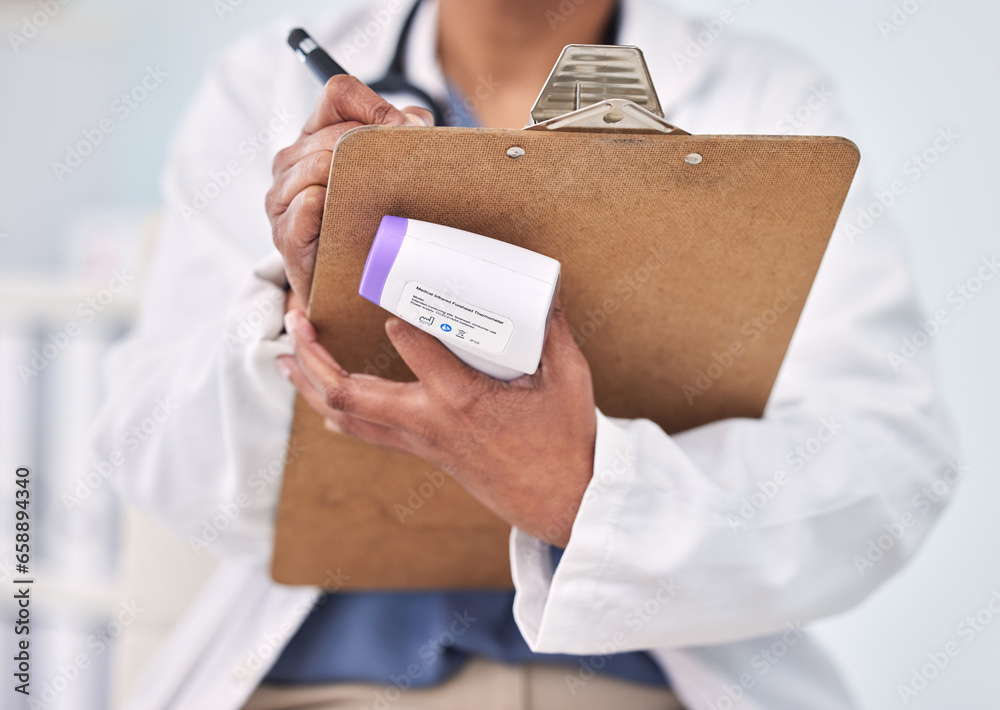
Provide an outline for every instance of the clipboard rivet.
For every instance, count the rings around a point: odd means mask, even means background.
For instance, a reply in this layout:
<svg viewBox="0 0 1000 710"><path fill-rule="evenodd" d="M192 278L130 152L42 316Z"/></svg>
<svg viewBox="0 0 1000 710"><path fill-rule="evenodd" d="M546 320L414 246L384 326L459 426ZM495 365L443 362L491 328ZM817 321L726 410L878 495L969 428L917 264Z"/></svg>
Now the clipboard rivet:
<svg viewBox="0 0 1000 710"><path fill-rule="evenodd" d="M689 165L697 165L701 163L703 159L702 155L698 153L691 153L684 157L684 162Z"/></svg>
<svg viewBox="0 0 1000 710"><path fill-rule="evenodd" d="M516 159L521 157L525 154L525 150L521 147L515 146L510 148L506 152L507 156L512 159Z"/></svg>

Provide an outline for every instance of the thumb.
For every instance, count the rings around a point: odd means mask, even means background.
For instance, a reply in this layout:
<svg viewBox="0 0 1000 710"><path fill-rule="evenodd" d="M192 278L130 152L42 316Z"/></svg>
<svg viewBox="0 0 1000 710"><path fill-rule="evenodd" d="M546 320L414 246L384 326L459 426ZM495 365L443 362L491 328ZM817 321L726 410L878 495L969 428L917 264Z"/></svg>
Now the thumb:
<svg viewBox="0 0 1000 710"><path fill-rule="evenodd" d="M392 317L386 321L385 330L392 344L406 363L422 383L433 387L443 381L449 381L449 388L481 374L461 361L437 339L416 327L398 318Z"/></svg>
<svg viewBox="0 0 1000 710"><path fill-rule="evenodd" d="M435 125L433 113L426 108L415 106L408 106L402 110L408 121L412 125L431 127Z"/></svg>

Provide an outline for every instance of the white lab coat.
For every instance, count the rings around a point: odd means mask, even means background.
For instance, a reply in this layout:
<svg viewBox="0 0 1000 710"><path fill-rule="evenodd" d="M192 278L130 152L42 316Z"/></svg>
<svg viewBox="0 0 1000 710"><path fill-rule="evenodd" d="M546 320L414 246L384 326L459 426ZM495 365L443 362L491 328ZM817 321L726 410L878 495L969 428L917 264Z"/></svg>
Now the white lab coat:
<svg viewBox="0 0 1000 710"><path fill-rule="evenodd" d="M542 543L515 529L511 538L516 620L529 645L536 651L587 654L648 648L664 667L681 699L691 708L730 708L732 697L746 710L801 707L827 709L855 707L831 666L799 625L853 606L903 565L929 530L941 507L915 510L915 495L946 473L954 445L923 352L896 370L886 357L917 329L919 315L899 236L883 216L853 239L841 228L874 200L872 189L859 183L853 190L805 308L763 419L728 419L670 437L647 420L625 421L598 415L595 475L554 576ZM186 538L206 541L224 562L146 672L127 707L227 710L245 701L317 598L317 589L277 586L267 575L273 526L294 392L272 365L276 354L291 351L282 331L283 276L263 206L275 153L294 141L317 96L319 87L284 44L291 20L237 44L213 67L179 129L164 180L165 215L139 324L107 363L107 402L97 425L96 456L122 448L124 432L150 415L157 398L172 397L179 409L127 451L113 479L127 499ZM743 2L734 2L728 22L689 22L654 0L625 0L620 40L642 47L668 119L692 133L801 133L847 135L825 75L796 55L772 44L737 36ZM353 73L370 82L384 74L409 2L341 12L305 26ZM442 85L433 50L435 5L421 8L409 48L409 77L434 93ZM908 511L914 520L876 562L859 570L858 557ZM584 662L599 669L600 655Z"/></svg>

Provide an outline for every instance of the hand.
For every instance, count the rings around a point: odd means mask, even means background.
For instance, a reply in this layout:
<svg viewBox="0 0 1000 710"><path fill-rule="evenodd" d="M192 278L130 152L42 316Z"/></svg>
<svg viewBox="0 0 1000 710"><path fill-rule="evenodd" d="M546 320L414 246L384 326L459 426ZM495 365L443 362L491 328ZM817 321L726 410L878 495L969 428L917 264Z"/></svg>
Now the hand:
<svg viewBox="0 0 1000 710"><path fill-rule="evenodd" d="M266 210L271 223L274 243L284 258L287 277L293 291L304 303L308 300L334 145L346 131L362 125L433 125L432 115L424 109L411 106L400 112L353 76L339 75L330 79L296 142L278 153L273 164L274 183L266 198Z"/></svg>
<svg viewBox="0 0 1000 710"><path fill-rule="evenodd" d="M592 475L596 427L596 413L589 365L571 336L563 311L556 306L537 373L508 382L498 381L465 365L433 337L395 317L385 323L389 339L419 380L403 383L363 374L348 374L317 341L315 330L300 309L286 313L286 328L293 338L296 355L278 357L278 367L334 431L425 459L453 476L474 496L503 519L534 536L563 547L569 540L571 525Z"/></svg>

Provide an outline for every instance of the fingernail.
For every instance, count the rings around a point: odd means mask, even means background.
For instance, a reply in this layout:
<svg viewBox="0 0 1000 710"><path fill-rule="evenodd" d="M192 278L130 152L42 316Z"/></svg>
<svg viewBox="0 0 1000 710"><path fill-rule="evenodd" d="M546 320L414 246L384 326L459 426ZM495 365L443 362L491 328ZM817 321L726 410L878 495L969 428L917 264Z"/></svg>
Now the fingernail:
<svg viewBox="0 0 1000 710"><path fill-rule="evenodd" d="M429 127L433 126L433 122L427 117L419 114L407 113L406 114L409 124L418 126Z"/></svg>
<svg viewBox="0 0 1000 710"><path fill-rule="evenodd" d="M284 316L284 324L286 332L290 335L294 336L296 324L297 324L298 312L293 310L294 311L288 311Z"/></svg>
<svg viewBox="0 0 1000 710"><path fill-rule="evenodd" d="M287 364L284 360L279 358L275 362L275 366L277 370L284 378L289 379L291 374L291 370Z"/></svg>
<svg viewBox="0 0 1000 710"><path fill-rule="evenodd" d="M341 428L337 424L334 420L327 418L324 421L324 426L326 429L335 433L343 433Z"/></svg>

